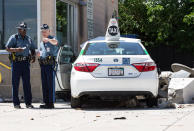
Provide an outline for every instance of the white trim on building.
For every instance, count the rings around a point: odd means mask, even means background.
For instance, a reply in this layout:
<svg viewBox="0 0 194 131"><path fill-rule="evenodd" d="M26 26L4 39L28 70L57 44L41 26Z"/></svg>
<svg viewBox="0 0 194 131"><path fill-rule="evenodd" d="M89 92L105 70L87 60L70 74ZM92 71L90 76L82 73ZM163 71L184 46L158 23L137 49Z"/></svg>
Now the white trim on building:
<svg viewBox="0 0 194 131"><path fill-rule="evenodd" d="M41 24L41 4L40 0L37 0L37 46L39 49L41 38L40 28Z"/></svg>
<svg viewBox="0 0 194 131"><path fill-rule="evenodd" d="M73 47L72 48L74 52L78 52L78 41L77 38L78 38L78 4L79 2L76 1L76 0L73 1L72 0L59 0L67 4L67 32L69 32L67 33L67 43L65 44L72 45ZM56 24L57 22L56 22L56 11L57 11L56 6L55 6L55 21L54 22L55 22L55 27L57 27L57 25ZM55 32L57 32L57 29L55 28ZM56 0L55 0L55 5L56 5ZM57 38L57 33L55 33ZM72 43L71 43L72 42ZM73 44L73 45L72 44Z"/></svg>

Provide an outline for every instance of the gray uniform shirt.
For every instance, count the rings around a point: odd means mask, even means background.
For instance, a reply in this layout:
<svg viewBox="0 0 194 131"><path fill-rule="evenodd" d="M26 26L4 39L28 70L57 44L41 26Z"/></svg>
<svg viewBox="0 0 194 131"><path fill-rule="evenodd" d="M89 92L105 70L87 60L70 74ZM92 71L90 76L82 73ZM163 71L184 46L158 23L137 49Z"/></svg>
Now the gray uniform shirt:
<svg viewBox="0 0 194 131"><path fill-rule="evenodd" d="M17 51L16 56L25 56L23 57L29 56L30 50L35 50L36 48L36 47L33 42L31 38L28 36L26 35L23 39L22 36L18 34L15 34L11 36L6 44L6 47L9 48L19 48L17 47L25 48L23 52L18 52Z"/></svg>
<svg viewBox="0 0 194 131"><path fill-rule="evenodd" d="M55 45L53 45L49 42L46 43L42 42L40 44L40 49L39 49L41 53L40 52L40 57L44 59L45 58L48 56L52 56L56 57L58 53L59 47ZM57 39L55 37L51 36L47 37L50 39Z"/></svg>

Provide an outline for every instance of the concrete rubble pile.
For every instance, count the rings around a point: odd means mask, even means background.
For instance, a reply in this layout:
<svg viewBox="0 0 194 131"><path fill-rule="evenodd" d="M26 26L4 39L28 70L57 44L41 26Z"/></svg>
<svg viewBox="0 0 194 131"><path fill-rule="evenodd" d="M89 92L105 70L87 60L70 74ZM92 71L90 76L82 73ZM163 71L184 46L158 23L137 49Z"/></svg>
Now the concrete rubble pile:
<svg viewBox="0 0 194 131"><path fill-rule="evenodd" d="M159 98L160 98L158 102L160 108L164 108L171 107L176 108L180 106L177 104L187 104L194 103L194 69L188 67L184 65L175 63L171 67L173 72L168 71L162 72L161 73L159 77L160 83L159 82L160 87L159 92Z"/></svg>

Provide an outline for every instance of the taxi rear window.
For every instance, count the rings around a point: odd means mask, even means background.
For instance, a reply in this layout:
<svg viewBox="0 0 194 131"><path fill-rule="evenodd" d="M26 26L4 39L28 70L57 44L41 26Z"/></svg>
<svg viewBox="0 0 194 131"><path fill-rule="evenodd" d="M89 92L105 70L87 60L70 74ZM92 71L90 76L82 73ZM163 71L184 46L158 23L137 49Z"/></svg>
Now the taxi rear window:
<svg viewBox="0 0 194 131"><path fill-rule="evenodd" d="M123 42L113 42L109 43L103 42L97 42L95 43L88 43L84 51L83 55L146 55L145 51L143 49L140 45L139 43Z"/></svg>

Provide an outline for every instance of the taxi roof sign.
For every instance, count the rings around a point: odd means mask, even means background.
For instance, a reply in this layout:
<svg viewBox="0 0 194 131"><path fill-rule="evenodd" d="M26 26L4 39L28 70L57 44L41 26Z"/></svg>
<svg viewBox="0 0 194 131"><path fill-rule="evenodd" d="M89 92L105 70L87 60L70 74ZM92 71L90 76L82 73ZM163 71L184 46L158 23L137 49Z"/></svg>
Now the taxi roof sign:
<svg viewBox="0 0 194 131"><path fill-rule="evenodd" d="M117 20L115 18L111 18L107 29L106 36L105 36L107 41L118 41L120 38L120 30L119 29Z"/></svg>

